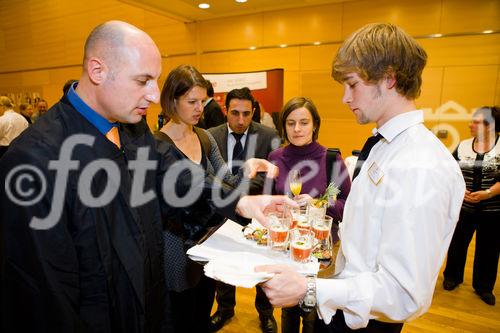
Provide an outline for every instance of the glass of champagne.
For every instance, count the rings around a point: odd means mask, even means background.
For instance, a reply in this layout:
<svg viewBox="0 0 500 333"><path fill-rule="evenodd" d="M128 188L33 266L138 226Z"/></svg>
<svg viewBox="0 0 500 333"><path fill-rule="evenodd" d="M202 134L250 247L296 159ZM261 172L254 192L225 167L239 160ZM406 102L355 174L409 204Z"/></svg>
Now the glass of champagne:
<svg viewBox="0 0 500 333"><path fill-rule="evenodd" d="M299 195L301 193L302 185L301 175L299 170L290 170L289 174L288 175L288 180L290 188L291 193L295 196Z"/></svg>

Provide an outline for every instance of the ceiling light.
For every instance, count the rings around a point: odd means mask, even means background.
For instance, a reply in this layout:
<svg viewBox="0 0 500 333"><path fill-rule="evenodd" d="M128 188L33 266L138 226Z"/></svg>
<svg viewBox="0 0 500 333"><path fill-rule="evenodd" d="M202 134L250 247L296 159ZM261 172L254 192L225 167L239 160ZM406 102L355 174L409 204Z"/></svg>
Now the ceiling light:
<svg viewBox="0 0 500 333"><path fill-rule="evenodd" d="M282 48L286 48L287 46L287 44L280 44L279 46Z"/></svg>
<svg viewBox="0 0 500 333"><path fill-rule="evenodd" d="M443 34L437 33L438 34L433 34L429 36L433 38L438 38L443 36Z"/></svg>
<svg viewBox="0 0 500 333"><path fill-rule="evenodd" d="M256 48L256 46L252 46L248 48L251 50L255 50Z"/></svg>
<svg viewBox="0 0 500 333"><path fill-rule="evenodd" d="M493 30L485 30L481 32L484 34L489 34L493 33Z"/></svg>
<svg viewBox="0 0 500 333"><path fill-rule="evenodd" d="M247 2L247 0L234 0L238 3L243 3Z"/></svg>
<svg viewBox="0 0 500 333"><path fill-rule="evenodd" d="M206 9L210 8L210 5L207 3L201 3L197 6L201 9Z"/></svg>
<svg viewBox="0 0 500 333"><path fill-rule="evenodd" d="M317 45L316 46L321 44L321 42L319 41L317 41L313 43L313 45Z"/></svg>

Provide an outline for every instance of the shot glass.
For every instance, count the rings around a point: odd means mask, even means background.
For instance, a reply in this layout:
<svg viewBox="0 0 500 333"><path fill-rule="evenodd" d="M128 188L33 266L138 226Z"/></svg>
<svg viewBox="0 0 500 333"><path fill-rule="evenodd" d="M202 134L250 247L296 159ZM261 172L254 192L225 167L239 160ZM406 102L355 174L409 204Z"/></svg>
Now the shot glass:
<svg viewBox="0 0 500 333"><path fill-rule="evenodd" d="M275 215L268 215L267 217L270 223L268 230L268 245L270 249L274 251L285 252L287 249L291 219L290 217L279 216Z"/></svg>
<svg viewBox="0 0 500 333"><path fill-rule="evenodd" d="M299 226L306 228L308 224L307 211L305 208L291 208L290 211L291 220L291 224L290 229L293 229Z"/></svg>
<svg viewBox="0 0 500 333"><path fill-rule="evenodd" d="M321 219L316 219L312 220L312 230L314 234L315 244L313 252L314 256L320 260L331 260L332 254L332 237L331 232L333 220L332 217L326 215Z"/></svg>
<svg viewBox="0 0 500 333"><path fill-rule="evenodd" d="M314 233L309 230L301 230L297 228L290 231L290 257L293 261L303 263L309 262L313 247L314 237Z"/></svg>
<svg viewBox="0 0 500 333"><path fill-rule="evenodd" d="M322 219L316 218L311 221L312 227L313 233L314 231L315 238L318 242L322 242L328 239L330 236L332 225L333 220L331 216L325 215Z"/></svg>
<svg viewBox="0 0 500 333"><path fill-rule="evenodd" d="M311 202L309 202L307 206L307 215L309 220L311 221L317 219L322 219L326 214L326 206L317 207Z"/></svg>

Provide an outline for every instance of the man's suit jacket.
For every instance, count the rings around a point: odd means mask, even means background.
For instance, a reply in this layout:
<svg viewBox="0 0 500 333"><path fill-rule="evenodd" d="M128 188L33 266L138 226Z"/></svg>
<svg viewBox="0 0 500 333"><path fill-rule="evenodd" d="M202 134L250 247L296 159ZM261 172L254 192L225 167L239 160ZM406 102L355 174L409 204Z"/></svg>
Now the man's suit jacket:
<svg viewBox="0 0 500 333"><path fill-rule="evenodd" d="M243 152L244 160L255 157L256 158L267 159L268 154L272 151L278 148L281 142L276 130L252 121L249 127L244 149ZM217 143L217 144L223 158L227 163L228 159L227 143L228 137L228 131L227 122L214 128L209 129L209 131L212 135ZM263 175L259 175L251 182L249 194L256 194L261 192L265 178Z"/></svg>
<svg viewBox="0 0 500 333"><path fill-rule="evenodd" d="M243 153L246 160L253 157L257 158L266 159L270 152L278 148L281 142L276 130L252 121L249 127L244 149ZM225 123L214 128L208 129L216 141L222 156L227 163L228 160L227 144L228 136L228 131L227 124Z"/></svg>
<svg viewBox="0 0 500 333"><path fill-rule="evenodd" d="M134 125L120 125L121 149L117 148L74 108L65 97L17 138L0 161L0 176L3 180L18 165L27 165L38 170L41 177L45 179L46 189L40 200L28 206L20 205L12 201L3 184L0 189L0 255L1 331L37 331L66 332L87 331L112 332L122 331L139 332L161 331L165 314L164 304L166 300L159 203L155 200L136 206L131 203L132 177L128 162L136 159L139 147L148 147L148 160L157 159L153 138L145 122ZM78 133L94 140L92 145L80 143L74 146L71 156L73 166L66 178L50 166L52 161L57 161L65 142ZM33 217L45 218L62 200L62 213L51 228L38 230L29 226ZM108 203L91 207L83 199L81 181L94 198L101 196L108 187L117 188L116 194ZM145 193L156 188L156 170L147 170L142 189ZM98 159L104 159L118 170L110 175L102 170L103 163L91 164ZM32 181L29 187L37 193L43 189L42 182ZM99 168L93 173L85 175L82 171L90 164ZM63 188L56 186L62 176Z"/></svg>
<svg viewBox="0 0 500 333"><path fill-rule="evenodd" d="M225 123L225 117L219 104L212 98L209 103L205 106L203 111L202 118L197 126L202 128L207 129L218 126Z"/></svg>

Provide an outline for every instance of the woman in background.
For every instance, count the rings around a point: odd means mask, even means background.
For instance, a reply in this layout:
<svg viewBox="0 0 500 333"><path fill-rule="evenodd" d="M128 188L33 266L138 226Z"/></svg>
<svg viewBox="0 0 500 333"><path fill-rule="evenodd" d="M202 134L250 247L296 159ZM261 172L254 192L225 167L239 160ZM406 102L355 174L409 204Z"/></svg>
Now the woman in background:
<svg viewBox="0 0 500 333"><path fill-rule="evenodd" d="M468 246L475 231L476 233L476 244L473 269L473 280L472 285L476 293L487 305L495 305L493 290L496 279L498 266L500 243L498 239L500 232L500 145L499 141L500 119L500 111L498 107L482 107L474 112L469 126L472 137L461 142L453 154L460 165L466 184L466 190L460 216L448 252L446 267L444 271L444 279L443 286L445 290L453 290L463 281Z"/></svg>
<svg viewBox="0 0 500 333"><path fill-rule="evenodd" d="M295 97L286 103L280 114L280 133L282 137L289 144L270 153L267 159L278 166L280 172L275 181L274 192L281 194L289 193L288 174L291 170L299 169L302 180L301 194L293 198L302 205L324 193L329 183L333 182L339 187L340 191L336 201L331 202L327 210L327 215L331 216L335 222L332 226L332 237L335 243L338 239L337 233L338 229L338 223L342 218L345 201L349 193L351 184L346 167L339 153L334 153L329 157L326 148L317 142L321 119L315 106L310 99L303 97ZM282 309L282 333L299 332L301 316L303 327L302 332L309 333L313 331L315 316L315 310L307 313L296 307ZM311 163L317 167L317 171L310 168ZM328 166L329 159L332 165ZM331 168L331 174L327 171Z"/></svg>
<svg viewBox="0 0 500 333"><path fill-rule="evenodd" d="M32 122L31 117L32 117L33 113L34 110L32 105L27 103L21 103L19 106L19 110L21 115L25 118L29 125L30 124L31 126Z"/></svg>

